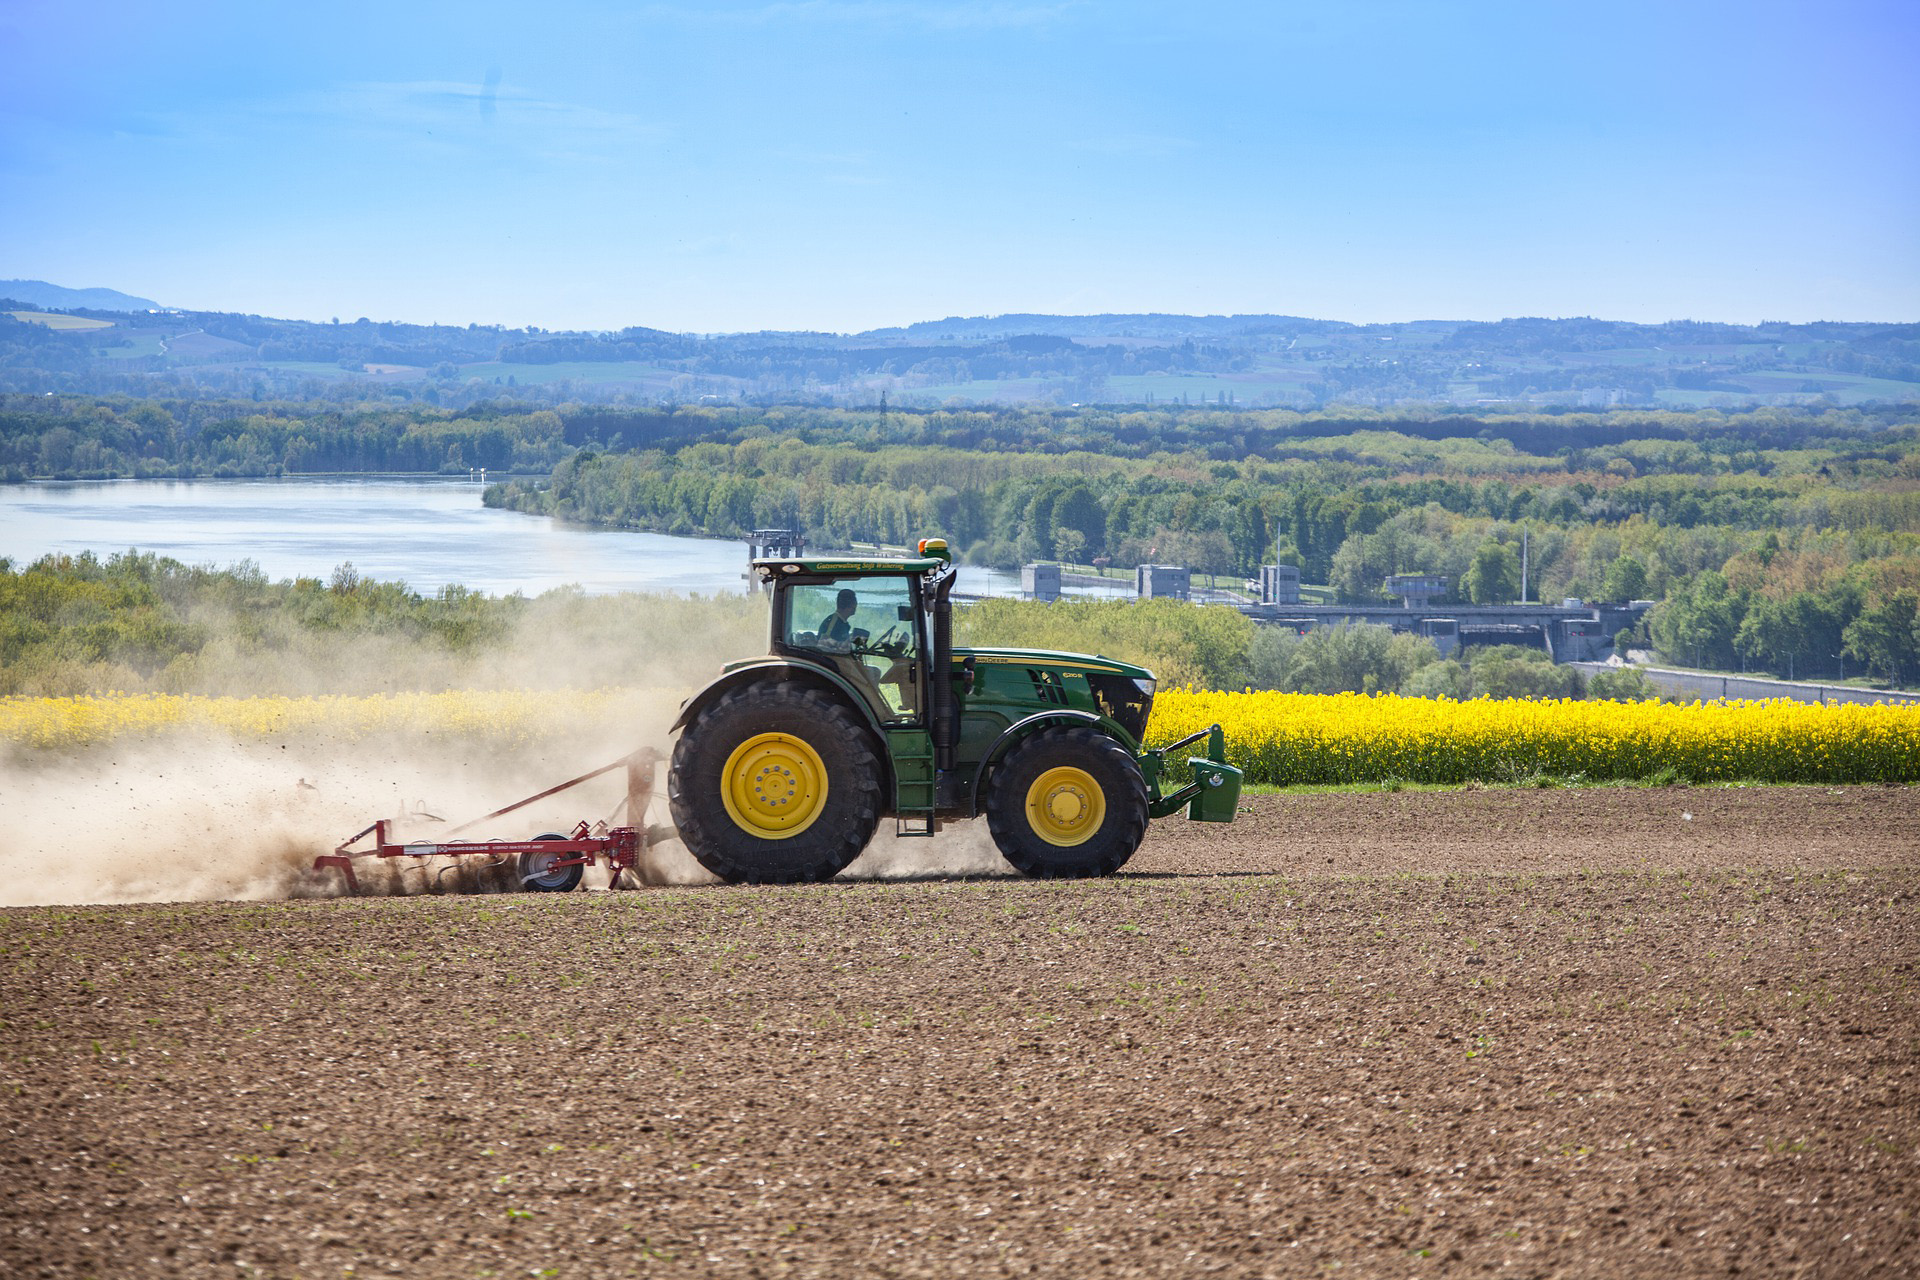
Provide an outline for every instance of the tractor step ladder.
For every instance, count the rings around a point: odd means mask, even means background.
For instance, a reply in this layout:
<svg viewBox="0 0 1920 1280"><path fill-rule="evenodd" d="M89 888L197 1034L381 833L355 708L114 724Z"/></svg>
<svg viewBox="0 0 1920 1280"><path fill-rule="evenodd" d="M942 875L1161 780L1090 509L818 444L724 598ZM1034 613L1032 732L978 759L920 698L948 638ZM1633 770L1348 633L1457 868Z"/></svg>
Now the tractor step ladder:
<svg viewBox="0 0 1920 1280"><path fill-rule="evenodd" d="M895 776L894 810L897 837L931 837L937 833L935 763L929 735L922 731L890 734Z"/></svg>

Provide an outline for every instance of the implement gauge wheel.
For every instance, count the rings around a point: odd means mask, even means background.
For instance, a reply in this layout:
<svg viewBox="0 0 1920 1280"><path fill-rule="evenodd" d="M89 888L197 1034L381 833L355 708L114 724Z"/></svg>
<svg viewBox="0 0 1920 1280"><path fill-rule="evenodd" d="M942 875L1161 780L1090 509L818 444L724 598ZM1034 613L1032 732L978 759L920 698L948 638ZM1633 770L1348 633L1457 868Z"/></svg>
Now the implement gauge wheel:
<svg viewBox="0 0 1920 1280"><path fill-rule="evenodd" d="M857 858L876 830L882 797L882 772L865 727L842 703L820 690L784 681L748 685L725 694L685 728L674 750L669 778L669 806L682 843L705 868L729 882L784 883L827 880Z"/></svg>
<svg viewBox="0 0 1920 1280"><path fill-rule="evenodd" d="M1002 855L1022 874L1042 878L1078 878L1112 874L1129 860L1144 837L1149 812L1145 782L1131 753L1111 737L1089 727L1043 730L1020 742L994 771L986 808L990 832Z"/></svg>
<svg viewBox="0 0 1920 1280"><path fill-rule="evenodd" d="M565 855L524 852L517 857L517 868L521 887L528 891L557 893L571 891L581 882L584 868L579 864L555 868L552 864ZM566 836L556 833L547 833L534 837L535 841L564 841Z"/></svg>

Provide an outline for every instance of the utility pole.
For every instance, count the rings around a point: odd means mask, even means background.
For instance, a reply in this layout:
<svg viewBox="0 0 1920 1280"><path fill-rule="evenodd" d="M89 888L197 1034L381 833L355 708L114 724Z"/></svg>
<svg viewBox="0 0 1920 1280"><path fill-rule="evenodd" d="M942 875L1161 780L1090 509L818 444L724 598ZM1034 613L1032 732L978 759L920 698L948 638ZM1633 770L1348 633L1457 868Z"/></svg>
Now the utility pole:
<svg viewBox="0 0 1920 1280"><path fill-rule="evenodd" d="M1520 603L1524 605L1528 603L1529 593L1529 530L1523 527L1522 581L1520 596Z"/></svg>

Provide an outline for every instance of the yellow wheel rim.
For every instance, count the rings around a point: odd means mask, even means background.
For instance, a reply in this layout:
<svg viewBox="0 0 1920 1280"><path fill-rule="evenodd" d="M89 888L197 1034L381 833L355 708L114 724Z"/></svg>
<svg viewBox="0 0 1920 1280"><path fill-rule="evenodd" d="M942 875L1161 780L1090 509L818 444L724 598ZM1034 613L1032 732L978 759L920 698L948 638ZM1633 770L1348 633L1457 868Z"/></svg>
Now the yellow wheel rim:
<svg viewBox="0 0 1920 1280"><path fill-rule="evenodd" d="M723 801L727 812L738 827L757 838L772 840L791 838L808 829L823 811L828 793L828 775L820 755L803 739L786 733L763 733L747 739L729 755L722 778Z"/></svg>
<svg viewBox="0 0 1920 1280"><path fill-rule="evenodd" d="M1106 804L1104 793L1098 782L1087 771L1064 765L1045 771L1030 786L1026 799L1026 812L1033 831L1049 844L1066 848L1082 844L1098 832L1105 818Z"/></svg>

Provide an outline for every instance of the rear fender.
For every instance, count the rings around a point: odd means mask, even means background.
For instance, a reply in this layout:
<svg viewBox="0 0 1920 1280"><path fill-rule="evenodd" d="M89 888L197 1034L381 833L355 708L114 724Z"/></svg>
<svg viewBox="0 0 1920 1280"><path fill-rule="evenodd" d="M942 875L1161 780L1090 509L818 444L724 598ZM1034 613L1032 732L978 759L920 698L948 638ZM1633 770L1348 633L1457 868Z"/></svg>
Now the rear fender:
<svg viewBox="0 0 1920 1280"><path fill-rule="evenodd" d="M875 756L880 762L883 774L884 794L892 795L895 783L891 757L886 736L867 703L847 680L834 671L804 660L769 658L751 662L721 675L686 701L670 729L675 733L687 726L711 704L734 689L764 681L791 680L814 684L831 692L855 711L869 731Z"/></svg>

